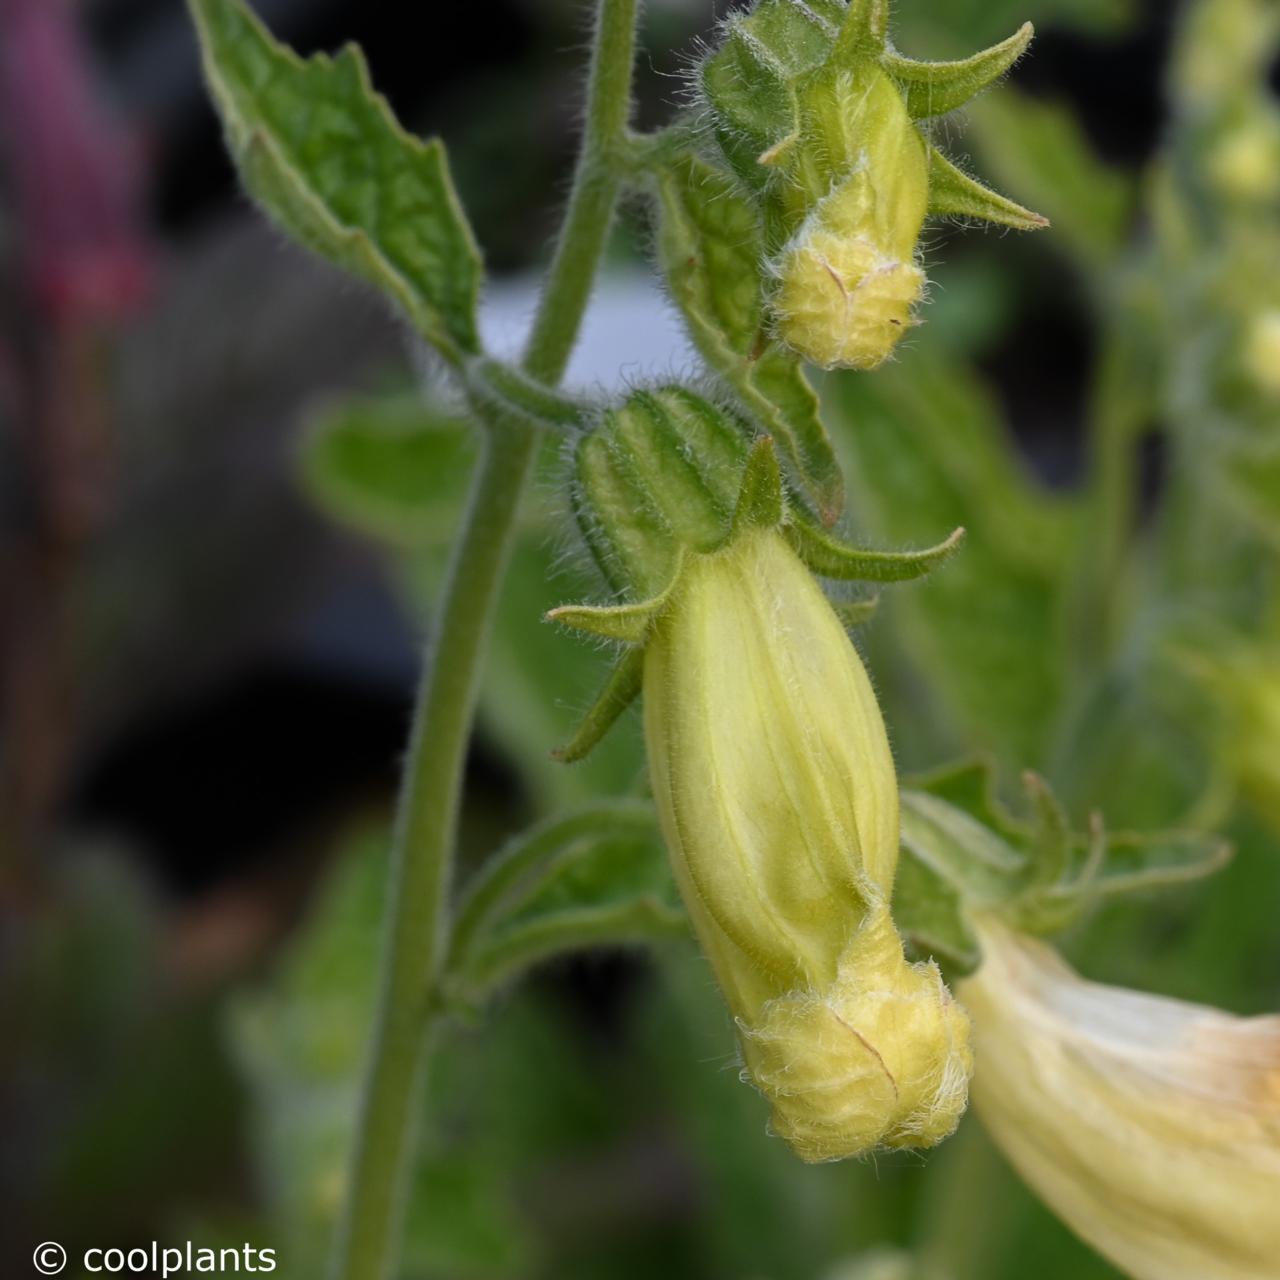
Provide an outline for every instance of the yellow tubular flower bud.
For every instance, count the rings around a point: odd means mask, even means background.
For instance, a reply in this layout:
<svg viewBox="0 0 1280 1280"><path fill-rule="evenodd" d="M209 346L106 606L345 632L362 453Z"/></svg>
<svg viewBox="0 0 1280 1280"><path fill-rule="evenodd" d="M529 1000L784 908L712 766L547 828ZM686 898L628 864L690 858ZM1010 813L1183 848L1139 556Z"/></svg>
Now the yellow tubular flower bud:
<svg viewBox="0 0 1280 1280"><path fill-rule="evenodd" d="M644 678L645 726L655 799L690 918L736 1016L747 1074L773 1106L773 1127L806 1161L832 1160L864 1152L877 1145L930 1145L949 1134L964 1109L970 1065L967 1022L932 965L908 965L887 910L898 853L898 799L893 764L878 706L858 655L818 585L776 528L742 532L724 551L689 559L671 602L647 641Z"/></svg>
<svg viewBox="0 0 1280 1280"><path fill-rule="evenodd" d="M1080 1236L1136 1280L1275 1280L1280 1248L1280 1017L1238 1018L1210 1008L1083 981L1045 944L988 922L980 932L985 963L958 990L972 1016L979 1069L974 1085L975 1104L986 1126L1023 1177Z"/></svg>
<svg viewBox="0 0 1280 1280"><path fill-rule="evenodd" d="M923 293L925 276L913 260L928 204L928 161L925 143L910 119L900 94L883 72L874 69L861 80L844 73L814 94L808 121L813 134L797 147L820 155L823 166L787 198L788 203L804 202L807 187L825 190L773 266L778 283L773 302L780 338L806 358L823 367L875 368L886 360L913 322L912 309ZM838 176L834 180L823 175L834 165Z"/></svg>

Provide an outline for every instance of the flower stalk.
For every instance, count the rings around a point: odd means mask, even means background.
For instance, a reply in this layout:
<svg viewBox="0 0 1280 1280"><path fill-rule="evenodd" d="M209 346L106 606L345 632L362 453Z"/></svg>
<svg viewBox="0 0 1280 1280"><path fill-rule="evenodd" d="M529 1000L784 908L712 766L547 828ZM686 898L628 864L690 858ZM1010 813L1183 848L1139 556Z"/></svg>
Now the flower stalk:
<svg viewBox="0 0 1280 1280"><path fill-rule="evenodd" d="M392 1273L414 1130L414 1112L428 1052L435 989L447 943L447 912L464 764L486 646L538 435L529 423L495 415L485 420L485 447L447 577L434 645L427 657L415 711L392 851L379 999L347 1197L334 1258L334 1280L384 1280ZM594 36L584 141L570 202L523 361L524 372L549 386L560 382L573 349L612 222L619 184L611 158L623 148L630 109L638 0L601 0Z"/></svg>

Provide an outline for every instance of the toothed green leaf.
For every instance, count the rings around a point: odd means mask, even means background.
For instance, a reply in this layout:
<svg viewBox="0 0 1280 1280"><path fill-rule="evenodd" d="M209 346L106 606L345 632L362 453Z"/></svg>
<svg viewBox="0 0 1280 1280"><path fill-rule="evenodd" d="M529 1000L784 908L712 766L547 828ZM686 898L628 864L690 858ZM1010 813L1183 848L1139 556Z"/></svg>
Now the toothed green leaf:
<svg viewBox="0 0 1280 1280"><path fill-rule="evenodd" d="M930 148L929 209L931 214L969 217L1021 230L1041 229L1049 224L1045 218L990 190L965 174L935 149Z"/></svg>
<svg viewBox="0 0 1280 1280"><path fill-rule="evenodd" d="M480 349L475 313L482 272L480 255L452 184L441 142L415 139L398 125L384 99L373 92L362 56L351 46L332 58L321 54L305 61L275 40L241 0L189 0L200 38L205 74L224 123L227 142L246 187L273 219L302 244L378 287L403 309L420 333L454 363Z"/></svg>
<svg viewBox="0 0 1280 1280"><path fill-rule="evenodd" d="M788 536L796 551L814 573L838 580L889 582L907 581L924 576L951 556L959 546L965 531L959 528L941 544L921 551L897 552L867 550L848 546L799 515L786 526Z"/></svg>
<svg viewBox="0 0 1280 1280"><path fill-rule="evenodd" d="M1025 52L1034 34L1034 27L1028 22L1009 38L966 59L946 62L920 62L890 52L884 57L882 65L905 89L908 112L914 120L943 115L958 108L1002 77Z"/></svg>

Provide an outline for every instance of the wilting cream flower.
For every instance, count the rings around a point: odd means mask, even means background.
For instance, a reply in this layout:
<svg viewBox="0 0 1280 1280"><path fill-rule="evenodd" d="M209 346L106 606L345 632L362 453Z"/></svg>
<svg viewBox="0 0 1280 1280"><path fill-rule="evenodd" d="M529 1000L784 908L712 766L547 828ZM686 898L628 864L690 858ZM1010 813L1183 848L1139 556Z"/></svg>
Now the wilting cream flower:
<svg viewBox="0 0 1280 1280"><path fill-rule="evenodd" d="M773 1106L773 1128L807 1161L856 1156L877 1145L931 1145L951 1133L964 1108L970 1065L967 1021L932 964L908 964L887 909L898 857L898 797L894 768L878 706L859 657L816 581L777 529L751 529L718 553L691 556L647 642L644 673L645 725L654 795L680 888L697 933L736 1017L747 1074Z"/></svg>
<svg viewBox="0 0 1280 1280"><path fill-rule="evenodd" d="M987 922L982 926L983 966L957 988L972 1017L979 1068L973 1086L975 1107L993 1136L1028 1183L1081 1237L1137 1280L1274 1280L1280 1273L1280 1017L1238 1018L1210 1008L1084 981L1048 945Z"/></svg>

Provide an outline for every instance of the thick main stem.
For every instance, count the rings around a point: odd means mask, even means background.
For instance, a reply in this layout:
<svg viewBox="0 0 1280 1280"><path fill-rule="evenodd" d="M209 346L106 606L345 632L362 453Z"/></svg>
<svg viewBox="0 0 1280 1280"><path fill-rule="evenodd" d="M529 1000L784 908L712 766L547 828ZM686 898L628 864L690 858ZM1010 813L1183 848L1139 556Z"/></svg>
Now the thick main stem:
<svg viewBox="0 0 1280 1280"><path fill-rule="evenodd" d="M338 1238L333 1274L336 1280L386 1280L391 1274L412 1147L414 1113L428 1048L432 1004L448 927L448 901L465 754L473 719L483 657L537 439L528 425L506 420L489 423L486 446L446 581L435 646L428 655L415 710L390 865L381 986L345 1211ZM590 72L586 131L570 203L523 363L528 374L549 384L560 381L573 349L611 224L618 191L616 152L623 147L629 115L638 0L600 0Z"/></svg>

